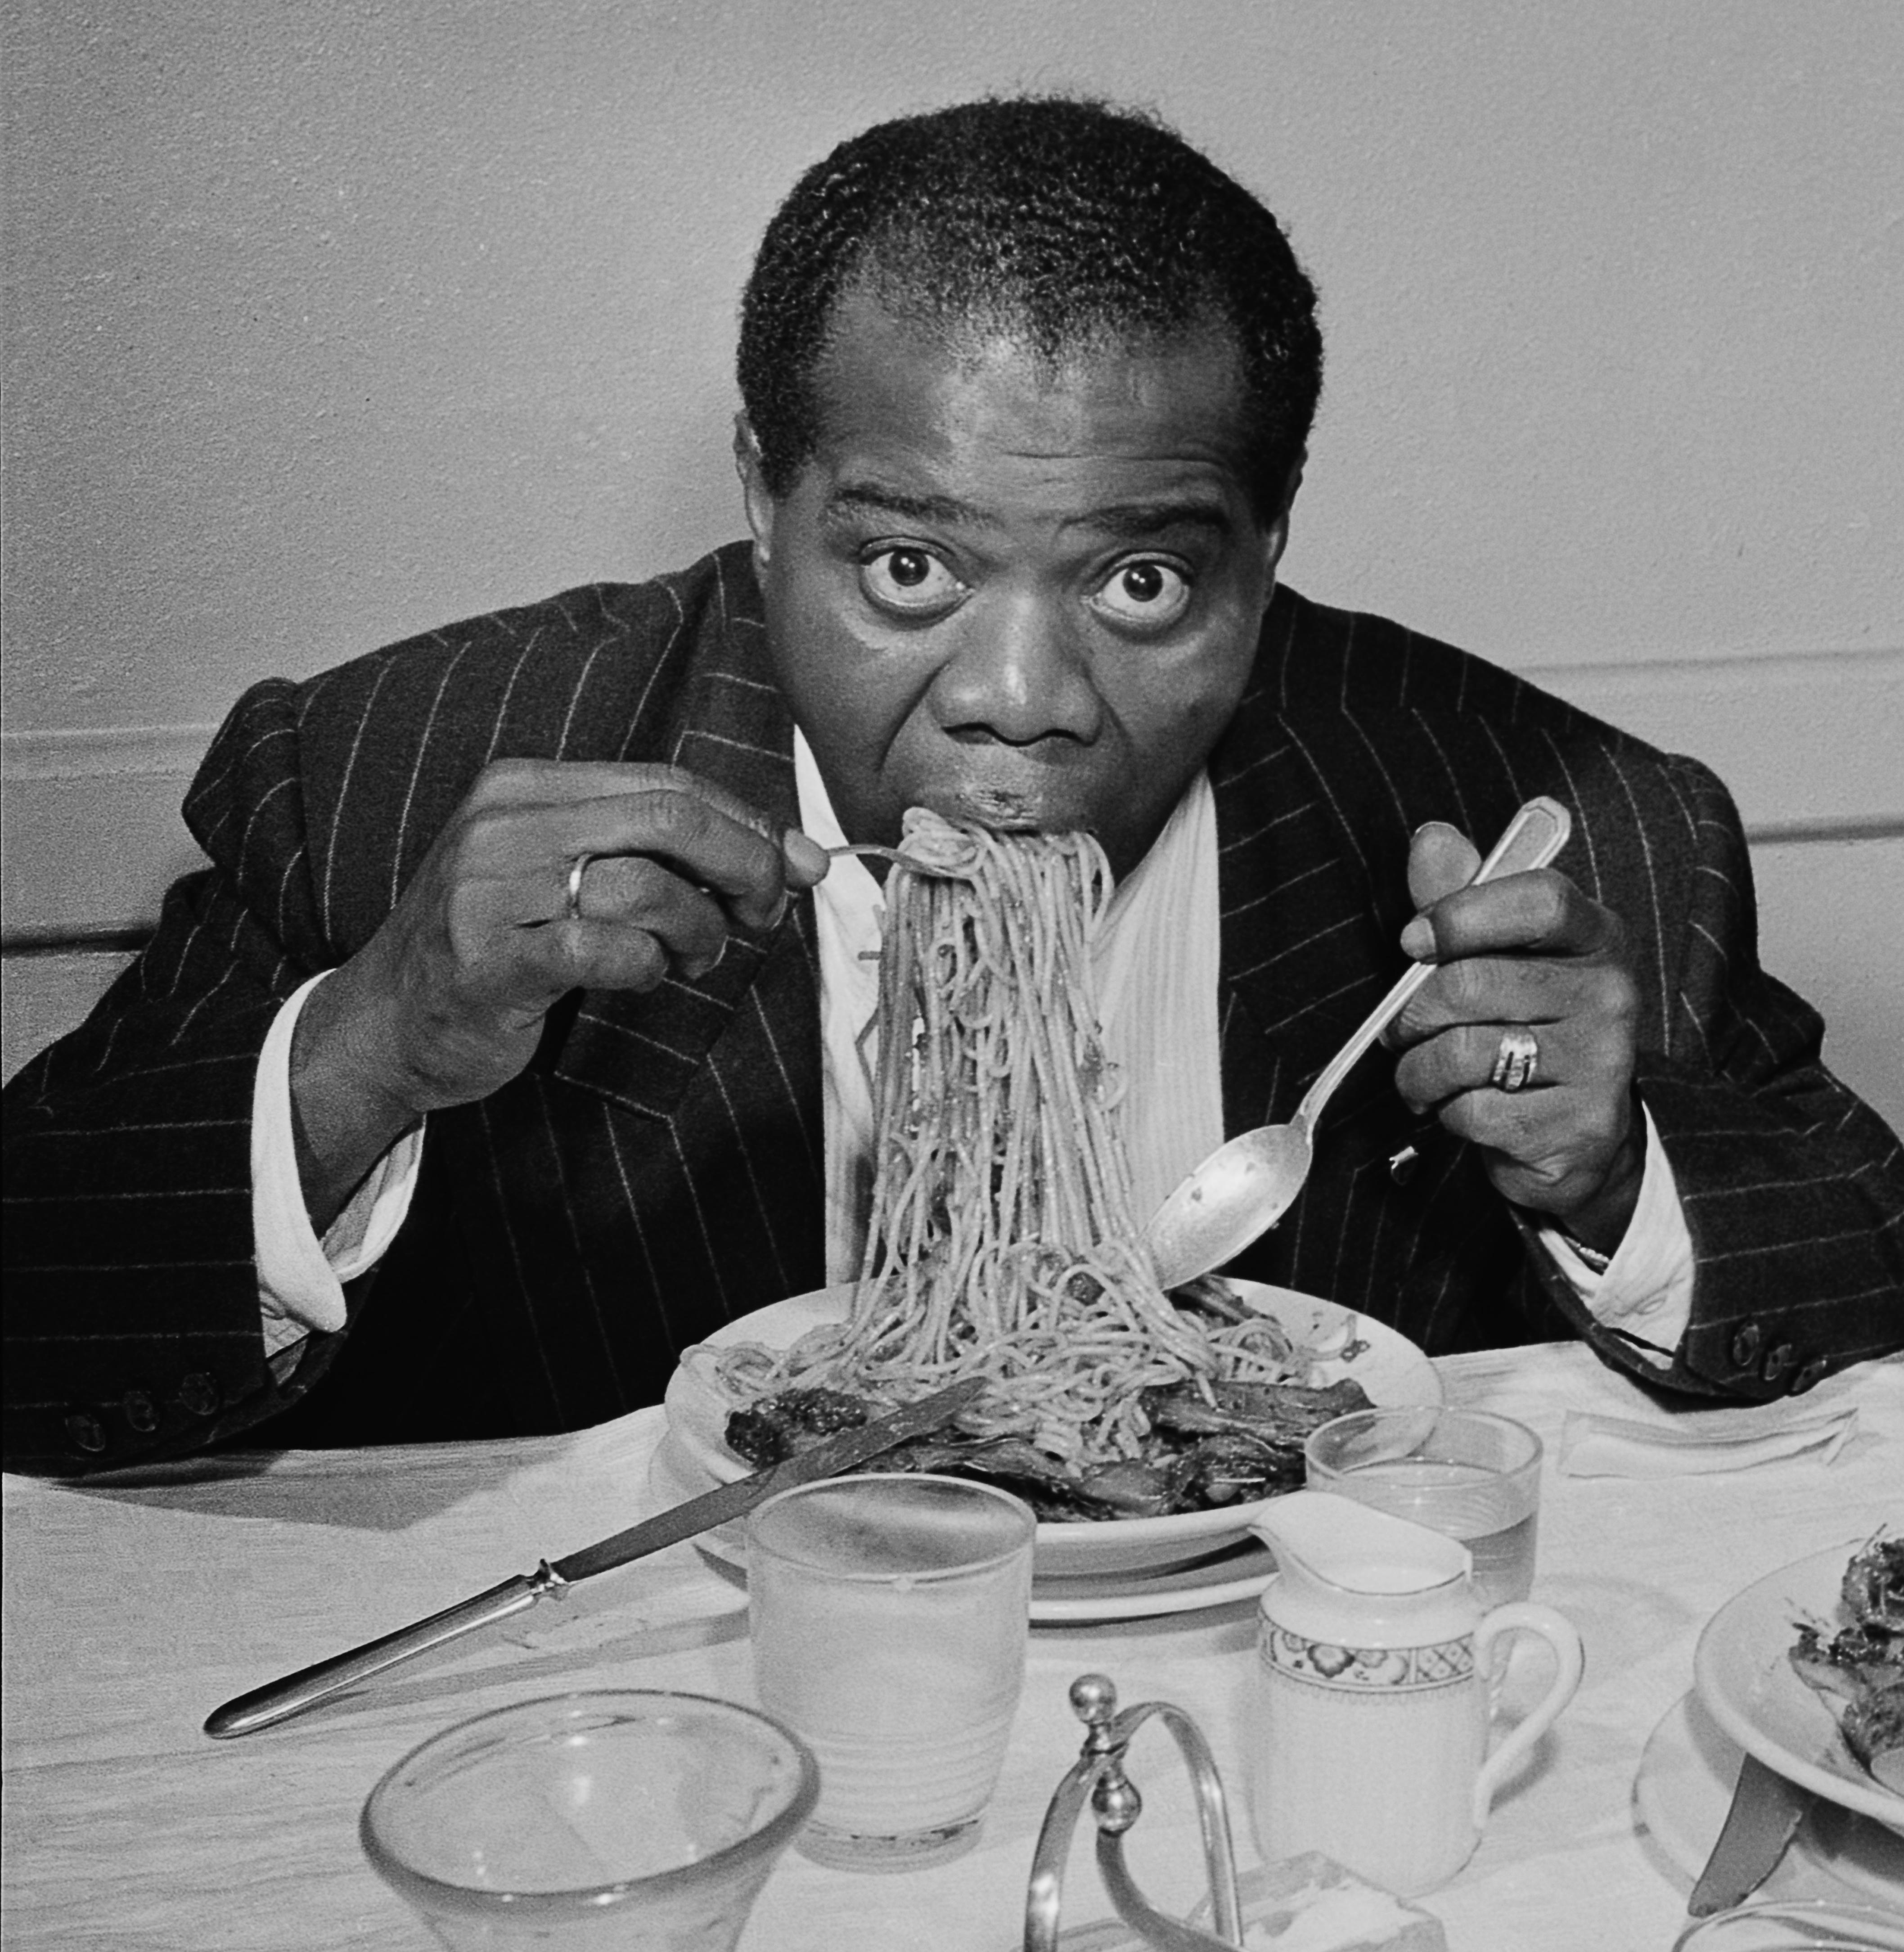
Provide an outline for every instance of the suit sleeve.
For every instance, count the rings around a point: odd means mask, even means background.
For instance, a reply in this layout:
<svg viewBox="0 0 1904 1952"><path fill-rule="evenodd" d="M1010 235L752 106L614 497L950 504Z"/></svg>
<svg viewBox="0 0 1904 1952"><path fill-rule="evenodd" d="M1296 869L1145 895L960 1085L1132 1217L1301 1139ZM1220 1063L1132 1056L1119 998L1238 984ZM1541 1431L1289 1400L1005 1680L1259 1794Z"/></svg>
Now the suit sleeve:
<svg viewBox="0 0 1904 1952"><path fill-rule="evenodd" d="M1543 1256L1534 1256L1537 1275L1557 1306L1605 1356L1652 1382L1696 1394L1759 1400L1806 1389L1834 1370L1904 1347L1904 1148L1885 1124L1826 1069L1820 1059L1824 1025L1815 1011L1759 967L1750 862L1737 812L1721 782L1695 761L1668 759L1664 780L1690 842L1669 871L1652 862L1652 901L1680 924L1659 930L1659 1047L1641 1049L1635 1081L1673 1167L1695 1256L1694 1287L1689 1323L1669 1372L1652 1369L1618 1334L1596 1323Z"/></svg>
<svg viewBox="0 0 1904 1952"><path fill-rule="evenodd" d="M274 681L248 693L220 732L186 801L186 821L214 862L170 890L155 939L78 1029L26 1066L5 1091L5 1444L8 1468L44 1472L103 1469L177 1455L239 1431L296 1400L324 1372L339 1337L314 1335L284 1384L274 1377L260 1329L249 1153L253 1084L260 1052L277 1009L301 981L330 961L316 923L297 768L296 690Z"/></svg>

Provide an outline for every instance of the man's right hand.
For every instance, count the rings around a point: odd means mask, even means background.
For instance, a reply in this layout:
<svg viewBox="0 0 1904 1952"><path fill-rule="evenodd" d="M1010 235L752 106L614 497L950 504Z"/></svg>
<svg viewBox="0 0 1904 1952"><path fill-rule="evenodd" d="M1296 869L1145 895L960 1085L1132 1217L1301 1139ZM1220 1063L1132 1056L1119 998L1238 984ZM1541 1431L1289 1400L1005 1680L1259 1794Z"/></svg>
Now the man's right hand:
<svg viewBox="0 0 1904 1952"><path fill-rule="evenodd" d="M731 928L758 931L777 924L790 894L814 885L827 871L825 852L796 828L783 832L747 804L691 774L667 766L510 760L490 765L449 821L384 923L364 948L312 993L298 1023L290 1065L294 1119L305 1200L321 1233L377 1158L425 1112L486 1096L519 1073L535 1050L548 1009L577 987L647 990L672 971L693 978L717 963ZM585 856L577 915L569 914L571 872Z"/></svg>

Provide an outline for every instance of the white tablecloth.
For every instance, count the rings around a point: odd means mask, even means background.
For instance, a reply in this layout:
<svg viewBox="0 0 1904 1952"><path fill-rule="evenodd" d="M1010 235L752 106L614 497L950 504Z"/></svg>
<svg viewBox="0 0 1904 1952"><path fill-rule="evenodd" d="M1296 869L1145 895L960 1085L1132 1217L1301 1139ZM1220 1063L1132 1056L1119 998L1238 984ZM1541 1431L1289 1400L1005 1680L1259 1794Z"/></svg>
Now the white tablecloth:
<svg viewBox="0 0 1904 1952"><path fill-rule="evenodd" d="M427 1947L429 1938L367 1868L355 1841L357 1811L375 1777L414 1742L467 1714L533 1695L596 1685L684 1688L751 1700L743 1592L686 1545L599 1579L462 1649L274 1731L220 1744L202 1735L203 1716L221 1700L617 1529L653 1506L646 1477L661 1412L647 1410L598 1430L551 1440L234 1459L111 1484L6 1481L5 1902L8 1947L88 1952ZM1831 1466L1809 1456L1724 1475L1649 1481L1559 1476L1555 1451L1568 1409L1657 1418L1649 1400L1577 1346L1558 1345L1444 1361L1449 1399L1500 1409L1530 1422L1549 1444L1536 1597L1570 1616L1585 1640L1587 1673L1577 1698L1508 1796L1469 1866L1424 1904L1443 1921L1452 1952L1663 1952L1684 1919L1684 1888L1635 1821L1631 1788L1647 1735L1688 1688L1699 1629L1734 1591L1790 1560L1904 1517L1904 1366L1876 1365L1826 1384L1808 1401L1855 1400L1860 1428ZM1018 1942L1031 1844L1050 1792L1078 1750L1065 1689L1081 1672L1109 1673L1125 1702L1168 1697L1198 1716L1233 1793L1241 1861L1255 1860L1243 1806L1240 1704L1251 1677L1255 1613L1246 1605L1189 1618L1036 1631L1005 1777L977 1852L935 1869L881 1878L825 1870L789 1855L767 1887L743 1944L749 1950L1002 1952ZM1199 1881L1193 1819L1171 1745L1147 1733L1131 1756L1147 1804L1130 1853L1158 1900L1186 1904ZM1106 1913L1086 1839L1072 1860L1067 1922Z"/></svg>

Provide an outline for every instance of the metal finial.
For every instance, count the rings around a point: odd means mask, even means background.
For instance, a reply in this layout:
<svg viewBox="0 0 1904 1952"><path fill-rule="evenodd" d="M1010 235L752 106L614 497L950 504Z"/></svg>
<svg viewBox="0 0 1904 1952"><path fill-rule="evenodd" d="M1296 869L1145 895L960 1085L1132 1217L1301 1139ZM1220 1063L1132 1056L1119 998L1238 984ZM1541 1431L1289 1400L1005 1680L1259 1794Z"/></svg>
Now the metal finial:
<svg viewBox="0 0 1904 1952"><path fill-rule="evenodd" d="M1142 1797L1134 1785L1122 1775L1107 1770L1098 1780L1090 1800L1100 1833L1120 1838L1133 1826L1143 1810Z"/></svg>
<svg viewBox="0 0 1904 1952"><path fill-rule="evenodd" d="M1094 1728L1108 1723L1116 1713L1117 1695L1115 1685L1109 1678L1099 1674L1086 1674L1074 1681L1068 1691L1071 1706L1080 1719Z"/></svg>
<svg viewBox="0 0 1904 1952"><path fill-rule="evenodd" d="M1098 1829L1097 1856L1104 1881L1119 1915L1149 1944L1165 1952L1232 1952L1241 1944L1242 1929L1230 1831L1221 1782L1207 1745L1192 1717L1170 1703L1148 1703L1118 1713L1115 1687L1107 1676L1088 1673L1074 1681L1068 1693L1072 1708L1086 1725L1080 1754L1054 1793L1038 1840L1027 1894L1024 1952L1056 1952L1063 1873L1078 1820L1088 1800ZM1153 1715L1164 1722L1186 1756L1196 1794L1216 1936L1158 1911L1138 1891L1124 1862L1122 1839L1142 1813L1143 1798L1123 1769L1125 1753L1136 1731Z"/></svg>

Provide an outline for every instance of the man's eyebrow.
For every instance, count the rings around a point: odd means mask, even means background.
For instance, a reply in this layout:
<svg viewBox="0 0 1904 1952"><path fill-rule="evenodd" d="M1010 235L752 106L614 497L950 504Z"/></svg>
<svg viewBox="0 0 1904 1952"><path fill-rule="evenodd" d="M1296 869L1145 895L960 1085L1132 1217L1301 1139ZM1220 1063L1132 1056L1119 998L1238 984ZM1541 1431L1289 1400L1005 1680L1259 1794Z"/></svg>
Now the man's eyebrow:
<svg viewBox="0 0 1904 1952"><path fill-rule="evenodd" d="M1199 496L1118 502L1071 518L1064 525L1066 529L1083 528L1125 540L1139 540L1171 529L1190 526L1226 536L1235 527L1233 515L1222 502ZM871 481L849 481L837 486L827 497L824 512L831 519L855 514L892 515L912 521L995 528L1000 525L996 517L955 496L910 492Z"/></svg>
<svg viewBox="0 0 1904 1952"><path fill-rule="evenodd" d="M951 496L914 493L873 481L849 481L839 484L827 496L824 513L830 518L856 513L892 515L916 521L996 527L995 519L974 505Z"/></svg>
<svg viewBox="0 0 1904 1952"><path fill-rule="evenodd" d="M1198 496L1193 499L1168 499L1110 505L1073 518L1065 525L1068 528L1085 527L1130 540L1140 540L1174 528L1193 526L1225 536L1236 527L1232 513L1221 502Z"/></svg>

